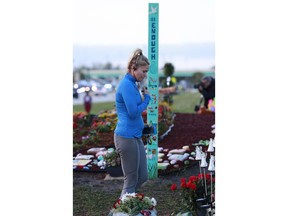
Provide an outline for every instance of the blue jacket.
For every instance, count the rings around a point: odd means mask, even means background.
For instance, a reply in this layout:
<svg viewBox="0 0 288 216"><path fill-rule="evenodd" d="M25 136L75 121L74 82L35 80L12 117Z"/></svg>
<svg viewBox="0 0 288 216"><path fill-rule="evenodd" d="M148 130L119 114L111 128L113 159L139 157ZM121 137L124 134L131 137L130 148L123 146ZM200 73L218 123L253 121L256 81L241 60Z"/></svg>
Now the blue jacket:
<svg viewBox="0 0 288 216"><path fill-rule="evenodd" d="M144 122L142 117L142 113L147 107L151 97L147 94L144 95L144 100L142 100L140 93L136 85L136 79L131 75L128 72L120 82L116 92L116 109L118 117L117 127L116 125L115 133L119 136L127 138L132 138L136 137L138 138L142 137L142 133L144 126Z"/></svg>

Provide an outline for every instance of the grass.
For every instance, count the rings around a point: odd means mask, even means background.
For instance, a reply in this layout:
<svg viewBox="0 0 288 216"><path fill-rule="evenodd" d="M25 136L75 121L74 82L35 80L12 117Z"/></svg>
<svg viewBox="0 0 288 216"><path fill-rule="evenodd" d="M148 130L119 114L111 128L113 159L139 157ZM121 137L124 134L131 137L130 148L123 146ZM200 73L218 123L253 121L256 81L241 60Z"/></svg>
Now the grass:
<svg viewBox="0 0 288 216"><path fill-rule="evenodd" d="M113 204L117 199L121 193L121 191L102 191L104 190L99 191L92 187L87 185L77 187L73 186L73 215L76 216L99 216L103 215L107 216L111 207Z"/></svg>
<svg viewBox="0 0 288 216"><path fill-rule="evenodd" d="M183 113L194 113L194 109L195 105L198 105L200 100L200 93L196 92L195 93L189 92L180 92L180 93L173 96L174 104L173 102L172 108L174 112ZM113 109L115 104L114 102L105 102L101 103L94 103L92 104L91 113L93 114L97 114L102 111ZM78 105L74 105L73 108L73 112L85 112L84 106L82 104Z"/></svg>
<svg viewBox="0 0 288 216"><path fill-rule="evenodd" d="M121 190L106 191L102 190L97 190L90 186L85 185L78 187L74 187L74 192L73 196L74 200L73 207L73 216L107 216L110 210L114 203L119 197ZM173 192L169 190L169 184L159 185L153 182L148 185L142 187L141 190L146 195L144 196L153 197L157 200L157 204L156 208L158 215L162 216L166 215L170 215L177 205L180 199L180 195L178 191Z"/></svg>
<svg viewBox="0 0 288 216"><path fill-rule="evenodd" d="M200 96L201 96L199 92L191 93L193 92L182 92L178 94L173 96L173 100L174 100L172 107L173 111L179 113L195 113L194 109L195 105L199 105L200 100Z"/></svg>
<svg viewBox="0 0 288 216"><path fill-rule="evenodd" d="M99 180L104 181L96 186L88 181L95 181L91 175L91 179L79 184L74 185L73 190L73 216L107 216L110 210L114 203L119 197L121 193L121 188L123 184L123 180ZM144 185L141 188L139 192L143 193L149 197L153 197L157 200L157 204L156 209L159 216L169 216L173 211L177 211L181 200L180 190L173 191L169 190L172 183L176 183L179 188L180 184L180 178L187 178L191 175L198 174L198 168L197 164L195 164L185 170L179 171L179 172L170 174L166 176L160 176L156 179L150 180ZM119 185L115 188L111 187L111 185Z"/></svg>
<svg viewBox="0 0 288 216"><path fill-rule="evenodd" d="M101 103L92 103L92 107L90 113L93 114L97 114L102 111L109 110L113 109L115 104L114 102L103 102ZM73 112L85 112L84 105L82 104L78 105L73 105Z"/></svg>

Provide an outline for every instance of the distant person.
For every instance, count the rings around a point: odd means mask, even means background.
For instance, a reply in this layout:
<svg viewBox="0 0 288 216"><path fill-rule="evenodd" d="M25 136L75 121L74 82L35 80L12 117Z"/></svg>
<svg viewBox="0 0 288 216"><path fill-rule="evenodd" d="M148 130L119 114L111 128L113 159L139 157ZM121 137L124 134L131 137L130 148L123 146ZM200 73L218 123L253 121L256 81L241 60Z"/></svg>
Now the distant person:
<svg viewBox="0 0 288 216"><path fill-rule="evenodd" d="M84 97L84 107L87 113L89 114L91 110L92 104L92 98L89 93L89 91L86 91L86 95Z"/></svg>
<svg viewBox="0 0 288 216"><path fill-rule="evenodd" d="M114 132L114 141L116 149L120 155L122 168L124 176L124 183L121 196L127 193L136 193L137 189L148 179L148 175L146 155L144 144L142 140L142 134L144 127L144 122L142 116L142 112L147 109L148 104L151 99L146 87L142 89L143 100L142 98L136 82L140 82L146 78L150 64L148 59L143 54L141 49L136 49L133 53L129 61L128 60L127 72L123 79L120 82L117 88L116 95L116 111L118 116L118 120L116 128Z"/></svg>
<svg viewBox="0 0 288 216"><path fill-rule="evenodd" d="M196 84L194 87L198 89L201 94L203 95L204 101L204 105L207 110L208 108L208 104L210 99L212 99L212 101L215 97L215 78L211 76L206 76L202 78L199 84Z"/></svg>

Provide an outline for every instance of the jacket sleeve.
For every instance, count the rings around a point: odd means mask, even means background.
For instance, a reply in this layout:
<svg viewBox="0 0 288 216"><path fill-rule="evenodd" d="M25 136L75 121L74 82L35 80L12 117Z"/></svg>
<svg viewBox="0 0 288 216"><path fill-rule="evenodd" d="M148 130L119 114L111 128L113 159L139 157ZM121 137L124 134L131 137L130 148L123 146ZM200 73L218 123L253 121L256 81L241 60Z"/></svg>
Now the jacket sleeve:
<svg viewBox="0 0 288 216"><path fill-rule="evenodd" d="M139 94L135 88L130 83L122 89L122 95L129 117L132 118L132 119L137 117L142 114L143 111L146 110L150 100L150 96L147 94L144 95L144 100L138 106L137 101L137 97L139 97Z"/></svg>

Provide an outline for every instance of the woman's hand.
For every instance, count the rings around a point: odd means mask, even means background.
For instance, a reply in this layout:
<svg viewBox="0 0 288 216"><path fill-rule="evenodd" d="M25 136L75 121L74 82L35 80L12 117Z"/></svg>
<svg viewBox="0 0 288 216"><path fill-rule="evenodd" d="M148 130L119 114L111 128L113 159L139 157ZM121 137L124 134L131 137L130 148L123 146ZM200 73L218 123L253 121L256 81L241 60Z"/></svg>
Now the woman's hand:
<svg viewBox="0 0 288 216"><path fill-rule="evenodd" d="M141 91L141 92L143 95L146 94L150 95L149 91L148 91L147 87L143 87Z"/></svg>

